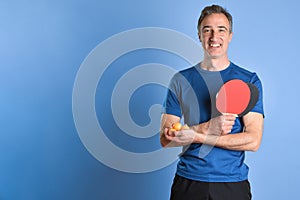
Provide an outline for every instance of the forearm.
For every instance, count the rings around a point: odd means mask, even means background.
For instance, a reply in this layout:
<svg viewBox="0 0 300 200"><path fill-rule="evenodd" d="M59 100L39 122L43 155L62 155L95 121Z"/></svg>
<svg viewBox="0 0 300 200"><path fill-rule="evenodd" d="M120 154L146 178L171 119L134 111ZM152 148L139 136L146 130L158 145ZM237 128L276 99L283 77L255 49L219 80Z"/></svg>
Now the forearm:
<svg viewBox="0 0 300 200"><path fill-rule="evenodd" d="M196 134L195 140L194 141L195 143L199 143L206 144L219 147L222 148L231 150L246 151L257 151L260 145L261 138L260 138L259 134L243 132L239 133L231 134L216 136L218 135L205 135L200 133Z"/></svg>
<svg viewBox="0 0 300 200"><path fill-rule="evenodd" d="M204 134L201 132L197 132L196 137L195 135L194 142L197 143L208 144L210 145L232 150L249 151L257 151L260 145L263 129L263 116L258 113L248 113L243 119L245 127L244 131L239 133L227 134L212 134L208 130L208 134Z"/></svg>
<svg viewBox="0 0 300 200"><path fill-rule="evenodd" d="M170 133L168 128L173 123L171 122L179 121L180 118L169 115L164 115L162 121L165 123L162 123L160 141L162 146L165 147L184 146L189 144L194 143L206 144L226 149L244 151L257 151L260 145L261 140L262 136L263 126L263 118L261 114L255 113L251 113L246 116L243 119L245 127L244 132L228 134L231 130L234 123L235 116L229 115L225 115L218 117L212 119L207 122L202 123L198 125L192 126L190 130L176 131L171 131Z"/></svg>

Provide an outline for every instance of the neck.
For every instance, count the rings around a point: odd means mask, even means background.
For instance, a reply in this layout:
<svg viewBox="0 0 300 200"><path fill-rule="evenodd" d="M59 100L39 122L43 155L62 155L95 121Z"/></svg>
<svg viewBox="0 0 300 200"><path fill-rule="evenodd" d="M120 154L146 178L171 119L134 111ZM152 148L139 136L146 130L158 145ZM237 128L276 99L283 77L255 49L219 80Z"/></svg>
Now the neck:
<svg viewBox="0 0 300 200"><path fill-rule="evenodd" d="M201 62L200 67L205 70L210 71L220 71L226 69L230 64L230 62L228 58L226 57L222 59L218 58L220 59L205 59Z"/></svg>

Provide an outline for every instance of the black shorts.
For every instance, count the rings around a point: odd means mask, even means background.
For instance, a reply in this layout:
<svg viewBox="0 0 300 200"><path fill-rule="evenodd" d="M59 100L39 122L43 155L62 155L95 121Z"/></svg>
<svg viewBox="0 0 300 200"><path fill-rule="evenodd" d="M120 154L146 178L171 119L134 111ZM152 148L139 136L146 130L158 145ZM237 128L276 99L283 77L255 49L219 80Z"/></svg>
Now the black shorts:
<svg viewBox="0 0 300 200"><path fill-rule="evenodd" d="M171 191L171 195L170 200L251 200L252 195L251 194L249 181L247 180L239 182L203 182L191 180L184 178L180 176L176 175L173 182Z"/></svg>

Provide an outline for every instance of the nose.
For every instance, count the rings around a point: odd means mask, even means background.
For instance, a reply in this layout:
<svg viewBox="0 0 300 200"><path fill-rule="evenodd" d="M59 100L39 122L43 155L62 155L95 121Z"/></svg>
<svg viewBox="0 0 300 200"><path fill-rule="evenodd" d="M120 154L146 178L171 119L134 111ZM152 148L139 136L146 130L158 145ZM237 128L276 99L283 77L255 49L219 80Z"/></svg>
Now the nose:
<svg viewBox="0 0 300 200"><path fill-rule="evenodd" d="M217 39L216 35L217 36L215 31L212 30L210 36L209 40L212 41L216 41L216 37Z"/></svg>

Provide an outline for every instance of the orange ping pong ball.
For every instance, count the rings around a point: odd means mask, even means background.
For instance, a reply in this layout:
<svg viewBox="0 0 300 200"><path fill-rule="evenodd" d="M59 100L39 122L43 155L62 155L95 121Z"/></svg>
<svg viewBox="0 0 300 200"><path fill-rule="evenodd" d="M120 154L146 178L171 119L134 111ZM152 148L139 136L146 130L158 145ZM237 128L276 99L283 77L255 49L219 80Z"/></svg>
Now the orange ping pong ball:
<svg viewBox="0 0 300 200"><path fill-rule="evenodd" d="M182 126L180 122L177 122L172 124L172 128L176 130L177 131L181 130Z"/></svg>

